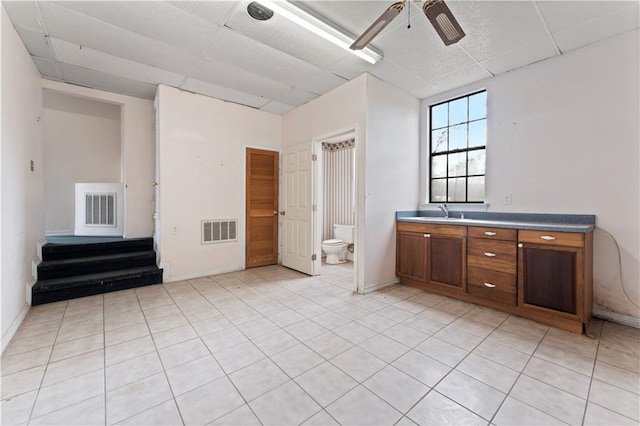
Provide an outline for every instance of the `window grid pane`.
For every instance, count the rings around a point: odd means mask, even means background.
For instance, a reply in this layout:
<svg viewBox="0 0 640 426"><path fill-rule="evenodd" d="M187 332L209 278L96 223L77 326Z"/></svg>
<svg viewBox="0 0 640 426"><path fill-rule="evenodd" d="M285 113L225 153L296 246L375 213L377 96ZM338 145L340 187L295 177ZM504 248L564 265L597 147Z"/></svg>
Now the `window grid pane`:
<svg viewBox="0 0 640 426"><path fill-rule="evenodd" d="M475 203L484 202L484 194L486 151L486 90L469 95L450 100L430 107L430 194L430 202Z"/></svg>

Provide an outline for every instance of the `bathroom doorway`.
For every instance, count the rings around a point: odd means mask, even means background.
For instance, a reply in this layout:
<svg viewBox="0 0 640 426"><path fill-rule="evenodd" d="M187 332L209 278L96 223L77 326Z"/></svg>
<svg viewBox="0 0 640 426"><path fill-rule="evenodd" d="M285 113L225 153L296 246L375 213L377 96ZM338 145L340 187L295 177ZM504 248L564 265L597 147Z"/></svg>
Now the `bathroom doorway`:
<svg viewBox="0 0 640 426"><path fill-rule="evenodd" d="M314 233L316 244L314 252L321 254L317 262L317 270L319 274L335 281L344 282L346 288L357 289L357 258L358 252L357 237L357 151L356 130L350 129L320 138L314 139L314 153L316 154L314 196L316 212L314 223Z"/></svg>

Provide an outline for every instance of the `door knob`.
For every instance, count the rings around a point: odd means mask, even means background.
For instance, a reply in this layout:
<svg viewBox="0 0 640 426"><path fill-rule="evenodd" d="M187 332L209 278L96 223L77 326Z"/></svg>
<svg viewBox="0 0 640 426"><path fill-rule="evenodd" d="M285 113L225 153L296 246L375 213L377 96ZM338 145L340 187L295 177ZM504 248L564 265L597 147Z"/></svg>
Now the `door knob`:
<svg viewBox="0 0 640 426"><path fill-rule="evenodd" d="M278 213L277 209L276 211L275 209L273 212L274 215L277 215Z"/></svg>

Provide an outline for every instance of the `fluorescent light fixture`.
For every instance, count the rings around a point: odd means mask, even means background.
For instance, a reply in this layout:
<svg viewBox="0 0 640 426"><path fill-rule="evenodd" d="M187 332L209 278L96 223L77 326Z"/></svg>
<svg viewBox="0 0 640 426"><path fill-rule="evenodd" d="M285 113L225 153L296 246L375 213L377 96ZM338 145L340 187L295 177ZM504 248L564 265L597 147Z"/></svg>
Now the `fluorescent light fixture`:
<svg viewBox="0 0 640 426"><path fill-rule="evenodd" d="M351 50L350 45L354 42L354 38L335 28L303 10L286 1L257 0L263 5L274 11L277 14L334 44L359 57L372 64L376 63L382 59L382 55L369 48L365 48L361 50Z"/></svg>

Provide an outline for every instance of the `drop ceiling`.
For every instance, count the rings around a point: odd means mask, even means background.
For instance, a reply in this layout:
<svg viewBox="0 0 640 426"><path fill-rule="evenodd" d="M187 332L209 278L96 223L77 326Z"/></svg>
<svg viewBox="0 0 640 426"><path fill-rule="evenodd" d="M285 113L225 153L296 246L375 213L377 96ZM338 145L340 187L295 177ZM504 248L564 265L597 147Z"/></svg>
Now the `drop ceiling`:
<svg viewBox="0 0 640 426"><path fill-rule="evenodd" d="M374 66L276 15L268 21L256 21L246 13L247 1L68 1L2 1L14 26L44 78L151 99L159 83L281 114L310 101L366 71L419 97L423 98L555 56L640 27L640 1L462 1L448 0L447 4L467 34L458 44L445 47L416 4L403 11L371 44L384 58ZM296 2L310 12L354 35L360 35L393 1L331 1Z"/></svg>

